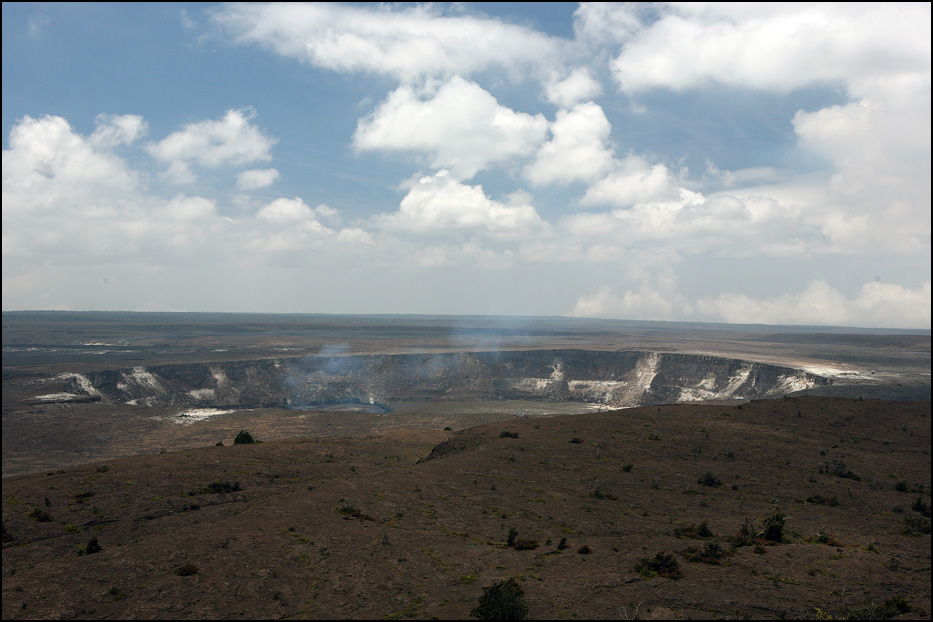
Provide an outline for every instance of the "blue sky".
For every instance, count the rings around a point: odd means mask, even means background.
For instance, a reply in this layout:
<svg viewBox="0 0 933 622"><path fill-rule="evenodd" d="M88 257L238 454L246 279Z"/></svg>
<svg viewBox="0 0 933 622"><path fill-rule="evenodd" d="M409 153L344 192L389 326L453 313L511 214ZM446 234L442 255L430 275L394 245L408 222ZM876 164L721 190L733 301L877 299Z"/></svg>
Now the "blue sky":
<svg viewBox="0 0 933 622"><path fill-rule="evenodd" d="M3 3L3 309L141 310L598 316L633 319L930 328L930 4L649 4L575 3L340 4Z"/></svg>

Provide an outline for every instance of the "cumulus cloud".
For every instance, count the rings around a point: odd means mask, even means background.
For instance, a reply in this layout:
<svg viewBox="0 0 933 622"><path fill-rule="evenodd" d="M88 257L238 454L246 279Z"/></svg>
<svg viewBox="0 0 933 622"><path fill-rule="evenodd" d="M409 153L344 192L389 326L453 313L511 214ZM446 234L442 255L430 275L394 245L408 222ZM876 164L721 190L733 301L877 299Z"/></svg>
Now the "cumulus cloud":
<svg viewBox="0 0 933 622"><path fill-rule="evenodd" d="M823 231L841 250L850 251L884 248L894 252L929 252L930 242L931 161L930 154L930 94L928 90L909 98L880 100L872 97L844 105L830 107L814 112L798 111L793 120L794 128L803 146L822 153L833 161L835 169L826 187Z"/></svg>
<svg viewBox="0 0 933 622"><path fill-rule="evenodd" d="M481 186L464 184L458 181L446 171L441 171L433 175L422 177L402 200L398 212L382 216L381 222L388 228L419 233L433 233L462 231L509 237L529 235L539 232L546 227L526 194L520 193L511 197L505 202L494 201L486 196Z"/></svg>
<svg viewBox="0 0 933 622"><path fill-rule="evenodd" d="M599 9L610 16L605 21L617 19L629 24L622 53L612 61L612 71L622 91L636 92L654 88L685 89L717 84L786 92L818 83L843 83L855 92L878 79L907 71L929 72L929 48L917 48L916 41L929 40L930 8L928 3L809 4L804 11L798 4L671 3L656 5L660 17L652 22L650 16L639 19L632 7L607 6ZM577 21L590 24L595 7L580 10Z"/></svg>
<svg viewBox="0 0 933 622"><path fill-rule="evenodd" d="M208 120L191 123L148 147L150 154L158 160L170 164L170 176L177 180L190 180L190 163L196 163L201 166L211 168L246 165L259 160L271 160L271 147L277 142L250 123L256 113L249 109L230 109L220 120Z"/></svg>
<svg viewBox="0 0 933 622"><path fill-rule="evenodd" d="M629 289L620 296L613 295L609 286L604 286L594 295L580 297L570 315L577 317L647 318L664 320L682 317L684 310L682 301L670 297L645 283L636 288Z"/></svg>
<svg viewBox="0 0 933 622"><path fill-rule="evenodd" d="M596 205L601 204L605 205L628 206L676 197L680 191L675 178L667 167L660 163L651 164L646 158L635 154L631 154L616 163L614 171L589 187L581 200L583 204Z"/></svg>
<svg viewBox="0 0 933 622"><path fill-rule="evenodd" d="M726 294L697 301L699 313L721 318L732 323L798 324L887 327L894 328L923 326L929 328L931 321L931 285L929 281L916 290L898 285L874 282L865 284L855 298L848 298L824 281L815 280L802 292L781 295L771 299L756 299L743 294Z"/></svg>
<svg viewBox="0 0 933 622"><path fill-rule="evenodd" d="M412 87L404 86L397 89L368 117L360 121L353 138L354 147L361 151L412 151L426 154L430 167L447 169L460 179L468 179L494 163L500 164L513 158L531 153L544 139L548 123L542 114L532 115L516 112L499 104L493 96L476 84L455 76L432 95L421 97Z"/></svg>
<svg viewBox="0 0 933 622"><path fill-rule="evenodd" d="M238 43L259 45L286 57L299 59L314 66L345 73L369 73L392 76L403 82L411 82L426 77L448 78L454 75L467 75L493 68L505 69L516 76L526 75L529 71L540 74L551 71L560 64L559 51L562 46L557 40L530 29L489 18L465 15L445 15L441 4L418 5L401 8L389 5L353 6L348 3L227 4L213 13L213 22L231 34Z"/></svg>
<svg viewBox="0 0 933 622"><path fill-rule="evenodd" d="M236 185L238 189L244 190L248 190L264 188L270 186L277 181L280 175L277 169L272 168L268 169L256 169L238 172Z"/></svg>
<svg viewBox="0 0 933 622"><path fill-rule="evenodd" d="M593 102L576 105L572 110L560 110L550 127L551 139L540 147L533 162L525 168L524 174L534 185L545 185L551 183L567 183L575 181L592 181L605 175L615 167L613 152L609 146L610 124L601 107Z"/></svg>
<svg viewBox="0 0 933 622"><path fill-rule="evenodd" d="M3 149L2 160L3 213L5 222L11 214L42 210L52 211L66 209L112 216L112 208L138 189L139 177L124 161L112 152L111 147L129 142L141 133L144 126L137 117L99 117L97 128L91 137L82 136L74 131L65 118L47 115L39 118L24 117L10 130L9 149Z"/></svg>
<svg viewBox="0 0 933 622"><path fill-rule="evenodd" d="M602 86L594 77L588 68L578 68L562 80L548 84L545 91L549 101L563 108L570 108L582 102L590 100L602 94Z"/></svg>
<svg viewBox="0 0 933 622"><path fill-rule="evenodd" d="M330 217L334 215L334 210L325 205L321 205L314 209L310 208L302 199L296 197L291 199L283 198L276 199L260 208L256 215L257 219L280 224L287 224L305 221L317 221L320 216Z"/></svg>

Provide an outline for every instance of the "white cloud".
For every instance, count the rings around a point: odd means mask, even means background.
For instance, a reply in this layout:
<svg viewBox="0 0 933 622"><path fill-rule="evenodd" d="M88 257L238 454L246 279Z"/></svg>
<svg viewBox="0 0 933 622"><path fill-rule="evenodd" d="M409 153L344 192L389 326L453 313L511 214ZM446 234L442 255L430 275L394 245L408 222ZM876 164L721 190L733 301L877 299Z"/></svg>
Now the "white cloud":
<svg viewBox="0 0 933 622"><path fill-rule="evenodd" d="M761 299L738 293L730 293L691 301L676 292L672 284L663 282L652 284L646 278L620 295L613 294L610 287L604 285L593 295L579 297L571 315L582 317L596 317L698 320L745 324L868 326L884 328L929 328L931 323L931 292L930 281L916 290L897 285L873 282L865 284L854 298L848 298L824 281L814 280L802 292L779 295L770 299Z"/></svg>
<svg viewBox="0 0 933 622"><path fill-rule="evenodd" d="M36 119L26 116L11 129L8 149L4 149L2 156L2 176L4 225L9 215L39 210L48 211L68 210L86 213L112 214L112 208L138 189L138 177L109 147L128 141L132 134L126 132L126 117L99 120L98 127L91 139L77 134L63 117L46 116ZM137 131L143 126L136 124Z"/></svg>
<svg viewBox="0 0 933 622"><path fill-rule="evenodd" d="M625 41L644 28L640 14L646 8L639 5L644 3L581 2L574 14L574 29L577 39L598 49L608 45L617 44Z"/></svg>
<svg viewBox="0 0 933 622"><path fill-rule="evenodd" d="M189 124L160 141L149 146L149 153L158 160L175 166L177 172L184 168L189 174L188 165L193 162L205 167L214 168L245 165L260 160L271 160L270 151L276 140L267 136L249 122L255 117L255 113L248 109L239 110L232 109L227 111L222 119L201 121Z"/></svg>
<svg viewBox="0 0 933 622"><path fill-rule="evenodd" d="M582 203L592 205L613 205L625 207L652 201L660 201L675 197L680 193L674 177L666 166L660 163L652 164L642 156L631 154L616 163L614 171L591 186L582 199Z"/></svg>
<svg viewBox="0 0 933 622"><path fill-rule="evenodd" d="M865 284L855 299L849 299L824 281L815 280L802 292L795 294L785 294L768 300L756 299L743 294L723 294L716 298L698 300L697 307L700 312L733 323L795 324L862 326L900 328L931 327L931 286L928 280L920 289L910 289L898 285L872 282Z"/></svg>
<svg viewBox="0 0 933 622"><path fill-rule="evenodd" d="M682 318L685 313L689 313L689 307L681 297L669 291L664 291L647 283L641 283L636 287L627 290L620 296L613 295L609 286L602 286L597 293L591 296L581 296L577 301L571 315L577 317L607 317L624 319L637 318L650 318L656 320L668 320Z"/></svg>
<svg viewBox="0 0 933 622"><path fill-rule="evenodd" d="M891 252L929 253L930 243L931 160L930 155L930 94L928 89L904 100L866 98L846 105L829 107L812 113L799 111L792 120L802 145L826 155L834 162L835 170L827 185L822 211L823 231L842 251L854 252L884 248Z"/></svg>
<svg viewBox="0 0 933 622"><path fill-rule="evenodd" d="M513 158L529 154L544 140L548 121L542 116L519 113L498 104L495 98L476 84L455 76L430 97L422 98L409 86L397 88L369 117L360 121L353 139L354 148L362 151L379 150L414 151L428 154L429 165L435 169L445 168L460 179L468 179L492 164L501 164Z"/></svg>
<svg viewBox="0 0 933 622"><path fill-rule="evenodd" d="M582 102L590 100L602 94L602 86L593 76L588 68L577 68L569 76L558 82L546 85L546 95L549 101L563 108L570 108Z"/></svg>
<svg viewBox="0 0 933 622"><path fill-rule="evenodd" d="M123 145L129 145L146 134L148 130L148 125L140 115L105 115L97 115L95 132L88 138L90 143L99 148L111 148Z"/></svg>
<svg viewBox="0 0 933 622"><path fill-rule="evenodd" d="M611 127L601 107L591 102L576 105L572 110L560 110L550 128L552 138L539 148L535 161L526 167L524 174L534 185L545 185L551 183L567 183L575 181L592 181L605 175L615 167L613 151L608 144Z"/></svg>
<svg viewBox="0 0 933 622"><path fill-rule="evenodd" d="M615 77L623 91L634 92L660 87L680 90L718 84L786 92L818 83L842 82L855 93L875 80L904 72L929 72L930 52L930 3L864 3L856 4L822 3L803 6L789 3L672 3L656 5L661 17L649 24L647 18L625 30L628 35L621 53L611 64ZM627 23L632 21L633 8L608 6L602 10L611 15L620 14Z"/></svg>
<svg viewBox="0 0 933 622"><path fill-rule="evenodd" d="M528 196L520 193L503 202L494 201L485 195L481 186L473 186L460 183L446 171L441 171L433 175L421 178L401 202L398 212L382 216L381 221L387 228L420 233L435 233L463 231L510 237L534 235L547 227L532 205Z"/></svg>
<svg viewBox="0 0 933 622"><path fill-rule="evenodd" d="M163 211L167 215L174 221L187 221L204 220L212 217L216 215L216 205L214 201L198 196L192 197L188 197L184 195L178 195L166 203Z"/></svg>
<svg viewBox="0 0 933 622"><path fill-rule="evenodd" d="M272 168L268 169L255 169L240 172L237 176L237 180L236 185L238 189L244 190L248 190L264 188L270 186L277 181L280 175L277 169Z"/></svg>
<svg viewBox="0 0 933 622"><path fill-rule="evenodd" d="M529 72L544 74L560 64L558 53L562 46L558 41L538 32L492 19L462 15L443 15L444 6L437 3L400 8L390 5L354 6L342 3L229 4L214 12L213 21L233 35L238 43L257 44L283 56L302 60L314 66L345 73L371 73L392 76L406 83L425 77L447 78L456 75L468 75L491 68L504 69L519 78Z"/></svg>
<svg viewBox="0 0 933 622"><path fill-rule="evenodd" d="M307 221L316 220L316 213L301 199L297 197L291 199L279 198L265 205L257 211L257 218L270 222L281 224L286 224Z"/></svg>

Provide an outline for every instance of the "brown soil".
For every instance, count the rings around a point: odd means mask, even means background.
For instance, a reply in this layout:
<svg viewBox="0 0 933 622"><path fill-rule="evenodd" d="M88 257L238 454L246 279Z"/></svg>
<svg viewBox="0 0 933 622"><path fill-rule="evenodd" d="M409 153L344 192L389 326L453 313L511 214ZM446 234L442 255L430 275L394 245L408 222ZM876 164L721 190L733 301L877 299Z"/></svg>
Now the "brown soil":
<svg viewBox="0 0 933 622"><path fill-rule="evenodd" d="M825 397L798 397L733 405L673 405L595 414L515 419L455 430L388 431L356 437L269 441L260 426L246 425L263 444L233 446L229 430L224 444L116 459L3 479L3 618L166 618L465 619L477 605L484 587L513 576L521 584L533 619L816 617L818 608L835 616L853 608L900 597L910 608L900 619L930 618L930 610L930 495L930 402L893 402ZM647 577L634 570L641 560L662 552L674 554L682 578ZM727 554L711 563L698 562L705 543L698 533L704 522ZM761 540L764 519L779 511L787 516L783 542ZM735 548L735 536L748 518L754 538ZM506 547L509 530L539 546ZM240 487L231 492L207 492L226 482ZM85 553L92 538L102 549Z"/></svg>

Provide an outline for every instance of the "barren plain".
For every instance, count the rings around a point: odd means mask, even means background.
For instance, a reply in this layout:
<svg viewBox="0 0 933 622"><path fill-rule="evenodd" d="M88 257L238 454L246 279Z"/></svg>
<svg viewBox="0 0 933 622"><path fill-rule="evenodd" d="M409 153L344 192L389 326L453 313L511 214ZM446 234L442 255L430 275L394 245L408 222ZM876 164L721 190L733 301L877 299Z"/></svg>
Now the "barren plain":
<svg viewBox="0 0 933 622"><path fill-rule="evenodd" d="M3 618L164 618L465 619L488 585L511 577L522 585L531 618L812 618L818 615L930 618L930 335L917 332L623 322L592 320L406 316L271 316L220 314L3 313ZM656 559L674 560L681 576L669 579L639 564ZM263 443L233 444L242 429ZM291 373L285 383L269 370Z"/></svg>

